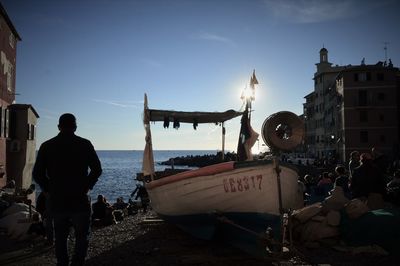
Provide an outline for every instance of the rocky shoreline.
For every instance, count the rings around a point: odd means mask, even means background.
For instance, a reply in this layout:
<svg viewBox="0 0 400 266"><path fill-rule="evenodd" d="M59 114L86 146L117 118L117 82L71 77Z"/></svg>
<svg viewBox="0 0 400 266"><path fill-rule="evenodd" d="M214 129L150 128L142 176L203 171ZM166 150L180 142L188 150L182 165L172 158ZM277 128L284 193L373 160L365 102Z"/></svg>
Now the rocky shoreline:
<svg viewBox="0 0 400 266"><path fill-rule="evenodd" d="M152 212L125 217L123 221L118 224L105 227L93 228L86 265L172 265L265 265L315 265L319 264L332 265L396 265L398 259L391 256L382 256L375 254L361 254L356 255L352 252L340 252L323 246L313 247L297 246L279 258L263 259L253 258L239 250L221 242L215 241L205 241L194 238L174 226L161 220ZM15 243L1 236L0 240L0 265L22 266L41 265L56 265L53 247L46 246L43 239L38 238L22 243ZM69 247L73 247L73 239L71 238Z"/></svg>

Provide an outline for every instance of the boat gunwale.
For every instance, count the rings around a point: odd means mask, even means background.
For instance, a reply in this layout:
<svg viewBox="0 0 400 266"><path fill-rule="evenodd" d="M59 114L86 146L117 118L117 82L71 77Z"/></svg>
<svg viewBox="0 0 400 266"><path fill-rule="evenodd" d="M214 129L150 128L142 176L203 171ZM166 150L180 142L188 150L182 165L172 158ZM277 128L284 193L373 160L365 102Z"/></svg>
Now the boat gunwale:
<svg viewBox="0 0 400 266"><path fill-rule="evenodd" d="M271 160L255 160L251 161L241 161L243 162L232 161L215 164L208 166L179 173L168 176L163 177L159 179L153 180L146 183L146 189L151 190L157 187L177 182L182 180L189 179L202 176L210 176L238 169L250 167L254 167L272 164L274 162ZM297 172L297 168L295 166L285 163L278 164L286 167L296 172Z"/></svg>

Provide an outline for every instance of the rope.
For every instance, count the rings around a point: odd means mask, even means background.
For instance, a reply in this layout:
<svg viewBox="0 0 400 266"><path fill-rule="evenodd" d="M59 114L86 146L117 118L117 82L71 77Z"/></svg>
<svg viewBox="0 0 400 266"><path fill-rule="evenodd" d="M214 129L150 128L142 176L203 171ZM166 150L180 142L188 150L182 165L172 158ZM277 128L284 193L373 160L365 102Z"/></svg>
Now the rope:
<svg viewBox="0 0 400 266"><path fill-rule="evenodd" d="M226 217L221 215L222 216L217 217L217 221L218 220L221 222L229 224L233 226L249 233L259 238L260 239L268 241L268 244L282 246L282 244L272 238L262 234L260 234L250 229L235 223L236 222L234 222Z"/></svg>

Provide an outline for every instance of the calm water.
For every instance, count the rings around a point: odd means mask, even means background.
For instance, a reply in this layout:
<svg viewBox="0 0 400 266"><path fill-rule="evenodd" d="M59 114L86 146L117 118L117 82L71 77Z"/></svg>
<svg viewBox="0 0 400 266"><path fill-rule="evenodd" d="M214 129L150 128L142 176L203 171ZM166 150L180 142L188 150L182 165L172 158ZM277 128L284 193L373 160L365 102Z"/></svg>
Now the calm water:
<svg viewBox="0 0 400 266"><path fill-rule="evenodd" d="M99 179L94 188L90 193L93 202L96 200L98 194L103 194L110 203L114 203L118 197L123 197L126 202L129 198L131 193L136 186L136 173L141 172L143 151L96 151L102 164L103 172L102 176ZM217 154L217 151L206 151L186 150L184 151L154 151L154 158L156 171L164 169L167 166L160 165L159 163L167 160L172 157L191 155Z"/></svg>

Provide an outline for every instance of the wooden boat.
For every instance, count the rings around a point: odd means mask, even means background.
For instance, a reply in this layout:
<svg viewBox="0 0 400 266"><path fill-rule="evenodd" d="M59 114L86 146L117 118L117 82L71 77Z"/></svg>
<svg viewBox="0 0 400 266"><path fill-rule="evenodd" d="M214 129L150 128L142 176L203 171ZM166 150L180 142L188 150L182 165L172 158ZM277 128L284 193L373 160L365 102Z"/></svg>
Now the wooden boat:
<svg viewBox="0 0 400 266"><path fill-rule="evenodd" d="M152 208L163 218L176 224L186 231L197 237L205 239L220 238L237 246L252 254L259 256L268 256L273 249L280 247L282 240L282 218L285 211L302 207L303 199L298 186L298 175L295 168L289 165L281 163L275 158L268 160L251 160L249 150L243 154L247 161L225 162L159 178L154 173L154 168L150 129L150 121L164 121L164 127L167 121L174 121L174 128L178 122L195 123L220 123L223 127L223 123L227 120L242 115L242 122L241 135L245 136L247 131L247 140L251 139L252 131L249 121L249 102L246 103L246 108L244 112L227 111L222 113L196 112L180 112L149 109L147 105L147 98L145 94L144 122L146 133L146 145L143 162L143 172L146 179L145 185L149 195ZM275 148L285 148L292 147L301 137L301 126L295 123L293 117L283 112L279 116L274 115L267 119L263 127L263 137L266 142L275 143ZM239 144L246 148L245 138L240 138ZM289 138L286 134L288 131L290 125L292 130ZM270 131L265 127L274 128ZM240 148L237 155L240 157ZM283 118L283 123L278 118ZM278 123L284 128L279 128ZM246 146L251 148L252 144Z"/></svg>

